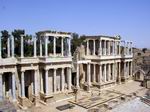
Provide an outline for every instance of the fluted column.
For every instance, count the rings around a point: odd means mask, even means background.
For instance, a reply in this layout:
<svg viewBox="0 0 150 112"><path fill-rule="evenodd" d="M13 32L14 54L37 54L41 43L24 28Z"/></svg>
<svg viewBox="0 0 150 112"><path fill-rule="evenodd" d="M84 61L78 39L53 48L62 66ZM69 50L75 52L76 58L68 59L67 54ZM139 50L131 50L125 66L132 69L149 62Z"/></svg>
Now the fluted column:
<svg viewBox="0 0 150 112"><path fill-rule="evenodd" d="M54 77L53 75L54 79L53 77L54 81L53 80L54 83L54 94L56 91L56 68L54 68Z"/></svg>
<svg viewBox="0 0 150 112"><path fill-rule="evenodd" d="M48 37L45 36L45 57L49 56L48 55Z"/></svg>
<svg viewBox="0 0 150 112"><path fill-rule="evenodd" d="M8 37L7 42L7 57L10 57L10 37Z"/></svg>
<svg viewBox="0 0 150 112"><path fill-rule="evenodd" d="M64 68L62 68L61 75L61 90L64 91Z"/></svg>
<svg viewBox="0 0 150 112"><path fill-rule="evenodd" d="M3 99L3 82L2 77L2 73L0 73L0 101L4 100Z"/></svg>
<svg viewBox="0 0 150 112"><path fill-rule="evenodd" d="M65 39L61 38L61 55L64 56L64 45L63 40Z"/></svg>
<svg viewBox="0 0 150 112"><path fill-rule="evenodd" d="M91 84L91 72L90 63L88 63L87 66L87 82L90 87Z"/></svg>
<svg viewBox="0 0 150 112"><path fill-rule="evenodd" d="M71 38L68 38L68 56L71 56Z"/></svg>
<svg viewBox="0 0 150 112"><path fill-rule="evenodd" d="M104 82L106 82L106 64L104 64Z"/></svg>
<svg viewBox="0 0 150 112"><path fill-rule="evenodd" d="M34 73L34 92L35 96L38 96L38 74L39 74L38 70L35 70Z"/></svg>
<svg viewBox="0 0 150 112"><path fill-rule="evenodd" d="M15 73L12 73L12 96L13 100L16 100L16 86Z"/></svg>
<svg viewBox="0 0 150 112"><path fill-rule="evenodd" d="M95 71L96 73L95 66L97 65L93 64L93 82L96 82L95 78L96 76Z"/></svg>
<svg viewBox="0 0 150 112"><path fill-rule="evenodd" d="M89 55L89 40L87 40L86 51L87 55Z"/></svg>
<svg viewBox="0 0 150 112"><path fill-rule="evenodd" d="M24 72L26 71L21 71L21 97L25 97L25 89L24 76Z"/></svg>
<svg viewBox="0 0 150 112"><path fill-rule="evenodd" d="M111 67L110 69L111 66L109 62L108 67L108 81L112 80L111 79Z"/></svg>
<svg viewBox="0 0 150 112"><path fill-rule="evenodd" d="M40 37L40 57L42 57L42 51L43 53L42 48L42 41Z"/></svg>
<svg viewBox="0 0 150 112"><path fill-rule="evenodd" d="M93 55L95 55L95 40L93 40Z"/></svg>
<svg viewBox="0 0 150 112"><path fill-rule="evenodd" d="M71 85L72 87L71 82L71 74L72 76L71 72L71 68L68 68L68 89L71 90Z"/></svg>
<svg viewBox="0 0 150 112"><path fill-rule="evenodd" d="M76 87L79 88L79 64L77 62L77 66L76 75Z"/></svg>
<svg viewBox="0 0 150 112"><path fill-rule="evenodd" d="M36 46L36 37L34 37L34 57L38 56L37 55Z"/></svg>
<svg viewBox="0 0 150 112"><path fill-rule="evenodd" d="M21 58L25 57L24 56L24 40L22 39L24 39L22 34L21 37Z"/></svg>
<svg viewBox="0 0 150 112"><path fill-rule="evenodd" d="M49 89L48 76L48 69L45 69L45 94L48 95L49 95Z"/></svg>
<svg viewBox="0 0 150 112"><path fill-rule="evenodd" d="M14 56L14 38L15 37L11 36L11 54L13 58Z"/></svg>
<svg viewBox="0 0 150 112"><path fill-rule="evenodd" d="M102 65L99 65L99 82L101 85L102 79Z"/></svg>
<svg viewBox="0 0 150 112"><path fill-rule="evenodd" d="M99 56L103 55L102 54L102 51L101 40L99 40Z"/></svg>
<svg viewBox="0 0 150 112"><path fill-rule="evenodd" d="M53 40L53 55L56 56L56 37L54 37Z"/></svg>

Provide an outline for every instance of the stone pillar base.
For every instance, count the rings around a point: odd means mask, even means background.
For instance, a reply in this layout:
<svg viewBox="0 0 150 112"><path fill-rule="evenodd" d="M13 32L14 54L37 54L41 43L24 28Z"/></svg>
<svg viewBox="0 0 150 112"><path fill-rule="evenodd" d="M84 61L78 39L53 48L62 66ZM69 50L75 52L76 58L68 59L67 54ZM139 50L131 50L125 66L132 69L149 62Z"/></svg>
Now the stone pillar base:
<svg viewBox="0 0 150 112"><path fill-rule="evenodd" d="M40 99L45 102L48 103L53 102L53 95L45 95L44 93L40 93Z"/></svg>

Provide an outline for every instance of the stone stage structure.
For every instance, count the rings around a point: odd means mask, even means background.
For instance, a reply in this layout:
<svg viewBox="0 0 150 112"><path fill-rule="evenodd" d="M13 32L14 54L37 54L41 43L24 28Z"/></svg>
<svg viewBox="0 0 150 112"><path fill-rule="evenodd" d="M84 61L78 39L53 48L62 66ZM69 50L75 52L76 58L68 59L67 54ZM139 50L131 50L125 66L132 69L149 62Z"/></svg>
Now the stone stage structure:
<svg viewBox="0 0 150 112"><path fill-rule="evenodd" d="M19 57L15 55L14 48L15 43L13 35L7 39L7 57L2 59L2 40L0 35L0 100L7 99L15 102L19 102L20 105L29 107L32 102L36 103L40 101L43 101L47 103L52 101L53 96L57 94L71 93L73 91L72 87L75 86L79 89L85 89L89 91L92 87L104 88L109 87L116 84L120 84L129 80L132 79L132 42L121 41L119 36L114 37L106 36L86 36L84 43L76 50L72 58L71 51L71 43L72 35L71 33L50 31L38 31L38 37L33 37L30 43L33 47L33 57L28 57L24 55L26 51L24 50L26 46L24 46L24 37L22 34L20 39L21 43L20 48L21 52Z"/></svg>

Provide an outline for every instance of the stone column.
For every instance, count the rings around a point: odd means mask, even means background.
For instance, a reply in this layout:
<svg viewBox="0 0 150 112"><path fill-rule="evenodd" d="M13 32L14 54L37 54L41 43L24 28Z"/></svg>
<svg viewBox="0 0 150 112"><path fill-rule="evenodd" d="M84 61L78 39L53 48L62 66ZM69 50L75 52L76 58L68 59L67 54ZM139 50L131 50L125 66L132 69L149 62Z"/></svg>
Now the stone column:
<svg viewBox="0 0 150 112"><path fill-rule="evenodd" d="M108 54L105 52L107 52L106 45L106 40L104 40L104 55Z"/></svg>
<svg viewBox="0 0 150 112"><path fill-rule="evenodd" d="M38 70L35 70L34 73L34 92L35 96L38 96L38 73L39 75Z"/></svg>
<svg viewBox="0 0 150 112"><path fill-rule="evenodd" d="M97 65L93 64L93 82L96 82L95 78L96 78L95 72L96 72L95 66Z"/></svg>
<svg viewBox="0 0 150 112"><path fill-rule="evenodd" d="M12 57L14 57L14 38L15 37L11 36L11 49Z"/></svg>
<svg viewBox="0 0 150 112"><path fill-rule="evenodd" d="M99 82L101 85L102 75L102 65L99 65Z"/></svg>
<svg viewBox="0 0 150 112"><path fill-rule="evenodd" d="M110 50L111 52L110 47L111 49L110 45L110 41L108 41L108 55L110 55Z"/></svg>
<svg viewBox="0 0 150 112"><path fill-rule="evenodd" d="M56 91L56 68L54 68L54 86L53 84L54 88L54 94Z"/></svg>
<svg viewBox="0 0 150 112"><path fill-rule="evenodd" d="M121 49L120 40L118 46L119 44L119 55L121 55Z"/></svg>
<svg viewBox="0 0 150 112"><path fill-rule="evenodd" d="M21 97L25 97L25 86L24 79L25 81L24 76L24 72L26 71L21 71Z"/></svg>
<svg viewBox="0 0 150 112"><path fill-rule="evenodd" d="M54 37L53 40L53 55L56 56L56 37Z"/></svg>
<svg viewBox="0 0 150 112"><path fill-rule="evenodd" d="M36 37L34 37L34 57L38 56L37 55L36 46Z"/></svg>
<svg viewBox="0 0 150 112"><path fill-rule="evenodd" d="M2 58L2 46L1 35L0 36L0 58Z"/></svg>
<svg viewBox="0 0 150 112"><path fill-rule="evenodd" d="M77 66L76 75L76 87L79 88L79 64L77 62Z"/></svg>
<svg viewBox="0 0 150 112"><path fill-rule="evenodd" d="M40 37L40 57L42 57L42 51L43 53L42 48L42 41Z"/></svg>
<svg viewBox="0 0 150 112"><path fill-rule="evenodd" d="M86 52L88 56L89 54L89 40L87 40Z"/></svg>
<svg viewBox="0 0 150 112"><path fill-rule="evenodd" d="M126 78L126 62L124 62L124 78Z"/></svg>
<svg viewBox="0 0 150 112"><path fill-rule="evenodd" d="M45 69L45 94L48 95L49 95L49 87L48 74L48 69Z"/></svg>
<svg viewBox="0 0 150 112"><path fill-rule="evenodd" d="M131 63L130 67L131 71L130 69L130 75L133 76L132 71L133 71L132 68L132 60L131 62L130 65Z"/></svg>
<svg viewBox="0 0 150 112"><path fill-rule="evenodd" d="M131 54L132 55L133 54L132 43L133 42L130 42Z"/></svg>
<svg viewBox="0 0 150 112"><path fill-rule="evenodd" d="M95 40L93 40L93 55L95 55Z"/></svg>
<svg viewBox="0 0 150 112"><path fill-rule="evenodd" d="M21 58L25 57L24 56L24 44L23 35L21 35Z"/></svg>
<svg viewBox="0 0 150 112"><path fill-rule="evenodd" d="M104 64L104 82L106 82L106 64Z"/></svg>
<svg viewBox="0 0 150 112"><path fill-rule="evenodd" d="M118 67L118 71L119 75L118 73L119 77L119 85L121 82L121 72L120 74L121 70L121 64L120 66L121 62L117 63L119 64Z"/></svg>
<svg viewBox="0 0 150 112"><path fill-rule="evenodd" d="M2 77L2 73L0 73L0 101L4 100L3 99L3 82ZM0 38L1 38L1 37L0 36Z"/></svg>
<svg viewBox="0 0 150 112"><path fill-rule="evenodd" d="M63 38L61 38L61 55L64 56L64 47Z"/></svg>
<svg viewBox="0 0 150 112"><path fill-rule="evenodd" d="M71 68L68 68L68 89L71 90L71 85L72 87L71 82L71 74L72 76L71 72Z"/></svg>
<svg viewBox="0 0 150 112"><path fill-rule="evenodd" d="M16 100L16 86L15 73L12 73L12 94L13 100Z"/></svg>
<svg viewBox="0 0 150 112"><path fill-rule="evenodd" d="M112 41L112 54L114 57L114 53L115 49L114 51L115 47L114 44L115 46L114 41Z"/></svg>
<svg viewBox="0 0 150 112"><path fill-rule="evenodd" d="M103 55L102 54L102 51L101 40L99 40L99 56Z"/></svg>
<svg viewBox="0 0 150 112"><path fill-rule="evenodd" d="M91 72L90 63L88 63L87 66L87 82L90 87L91 84Z"/></svg>
<svg viewBox="0 0 150 112"><path fill-rule="evenodd" d="M44 86L43 82L44 84L43 77L42 70L39 71L40 75L40 89L41 93L44 93L43 88L43 84ZM44 73L44 75L45 75L45 74Z"/></svg>
<svg viewBox="0 0 150 112"><path fill-rule="evenodd" d="M10 37L8 37L7 42L7 57L10 57Z"/></svg>
<svg viewBox="0 0 150 112"><path fill-rule="evenodd" d="M61 75L61 90L64 91L64 68L62 68Z"/></svg>
<svg viewBox="0 0 150 112"><path fill-rule="evenodd" d="M68 38L68 56L71 56L71 38Z"/></svg>
<svg viewBox="0 0 150 112"><path fill-rule="evenodd" d="M48 37L45 36L45 57L49 56L48 55Z"/></svg>
<svg viewBox="0 0 150 112"><path fill-rule="evenodd" d="M109 62L108 67L108 81L112 80L111 79L111 64Z"/></svg>

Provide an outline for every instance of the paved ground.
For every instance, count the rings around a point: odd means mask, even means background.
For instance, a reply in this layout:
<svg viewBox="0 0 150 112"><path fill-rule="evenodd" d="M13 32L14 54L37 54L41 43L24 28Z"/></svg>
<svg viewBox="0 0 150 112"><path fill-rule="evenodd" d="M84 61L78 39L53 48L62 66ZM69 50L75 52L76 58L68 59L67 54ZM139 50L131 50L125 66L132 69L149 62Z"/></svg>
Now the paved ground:
<svg viewBox="0 0 150 112"><path fill-rule="evenodd" d="M141 83L132 81L125 84L117 85L115 86L102 91L102 92L99 96L99 91L93 89L91 94L91 92L80 91L79 95L78 96L78 100L77 105L74 101L75 99L69 96L70 99L64 100L62 101L60 100L57 102L46 105L48 106L33 107L32 109L28 109L28 111L37 112L87 112L89 109L94 108L100 109L100 112L105 112L105 111L112 112L113 109L113 112L130 112L132 111L126 111L127 106L129 109L130 110L131 108L138 107L143 105L143 103L138 103L141 101L137 101L135 97L133 98L129 95L131 94L134 96L132 93L136 93L136 95L140 96L144 96L145 94L148 90L140 86L140 84ZM73 104L74 106L73 108L69 108L65 110L61 111L57 109L57 107L65 105L66 104ZM147 106L143 106L139 112L147 112L146 110L148 109ZM134 106L129 106L133 104L134 102ZM58 97L57 99L62 99ZM138 110L140 110L139 107ZM122 109L122 111L119 110ZM145 111L142 110L145 109ZM139 111L134 111L137 112ZM72 102L74 103L71 103ZM111 108L111 111L110 110Z"/></svg>

